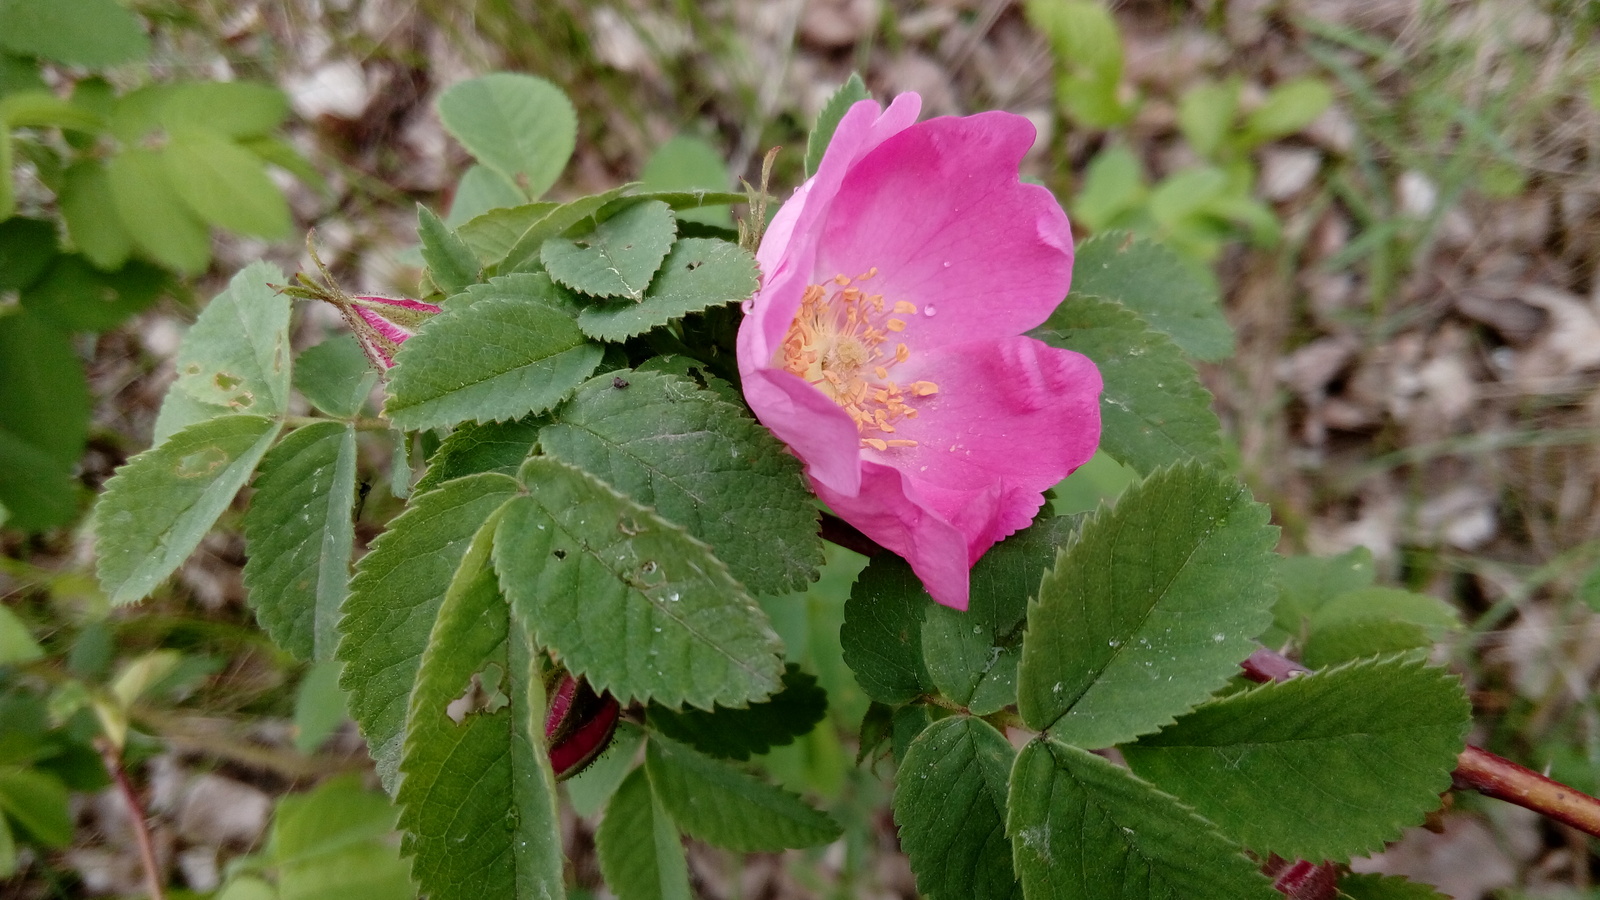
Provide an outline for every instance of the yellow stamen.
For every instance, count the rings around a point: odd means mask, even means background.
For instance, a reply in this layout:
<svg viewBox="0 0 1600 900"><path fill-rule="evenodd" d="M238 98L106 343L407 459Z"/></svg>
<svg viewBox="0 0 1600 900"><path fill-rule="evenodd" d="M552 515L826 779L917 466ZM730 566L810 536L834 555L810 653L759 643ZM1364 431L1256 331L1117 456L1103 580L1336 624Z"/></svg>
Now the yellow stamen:
<svg viewBox="0 0 1600 900"><path fill-rule="evenodd" d="M914 315L917 313L917 307L909 301L897 301L892 310L897 314Z"/></svg>
<svg viewBox="0 0 1600 900"><path fill-rule="evenodd" d="M896 332L902 331L906 328L906 324L903 320L897 319L889 319L886 324L889 331Z"/></svg>

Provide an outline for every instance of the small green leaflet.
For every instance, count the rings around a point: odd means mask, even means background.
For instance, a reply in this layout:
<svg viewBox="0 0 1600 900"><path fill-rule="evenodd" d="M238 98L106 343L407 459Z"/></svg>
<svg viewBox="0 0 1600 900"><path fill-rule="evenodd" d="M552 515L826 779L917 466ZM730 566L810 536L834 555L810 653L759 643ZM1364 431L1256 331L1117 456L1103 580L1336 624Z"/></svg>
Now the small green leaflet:
<svg viewBox="0 0 1600 900"><path fill-rule="evenodd" d="M594 297L639 300L676 239L677 223L669 206L661 201L645 201L627 205L589 231L550 238L542 246L541 259L552 279L574 291Z"/></svg>
<svg viewBox="0 0 1600 900"><path fill-rule="evenodd" d="M341 666L337 661L328 660L315 663L307 668L296 691L293 720L295 749L306 755L314 754L348 717L346 698L338 683Z"/></svg>
<svg viewBox="0 0 1600 900"><path fill-rule="evenodd" d="M1410 881L1400 876L1387 876L1376 874L1346 874L1339 882L1339 900L1450 900L1446 896L1428 885Z"/></svg>
<svg viewBox="0 0 1600 900"><path fill-rule="evenodd" d="M474 216L456 227L456 233L474 252L480 262L485 266L500 262L530 227L542 220L562 205L552 202L537 202L491 209ZM492 178L501 177L488 170Z"/></svg>
<svg viewBox="0 0 1600 900"><path fill-rule="evenodd" d="M603 374L586 382L539 433L545 451L589 472L709 544L734 577L756 594L773 595L802 590L816 578L822 555L817 513L797 459L740 408L721 401L689 380L664 374L625 370Z"/></svg>
<svg viewBox="0 0 1600 900"><path fill-rule="evenodd" d="M279 881L276 896L277 900L329 900L346 897L364 900L411 900L417 893L393 836L397 811L383 794L364 789L354 775L327 780L310 792L286 795L278 802L266 864L277 871Z"/></svg>
<svg viewBox="0 0 1600 900"><path fill-rule="evenodd" d="M60 256L45 277L21 292L21 305L64 331L107 331L154 303L171 285L171 276L159 267L139 260L129 261L115 271L103 271L90 263L87 258L73 254Z"/></svg>
<svg viewBox="0 0 1600 900"><path fill-rule="evenodd" d="M477 424L466 423L458 427L441 444L429 459L426 472L413 488L416 494L431 490L451 479L483 472L497 472L514 476L531 451L539 436L538 422L527 420L514 420L506 422Z"/></svg>
<svg viewBox="0 0 1600 900"><path fill-rule="evenodd" d="M753 295L759 285L759 271L753 255L734 244L712 238L685 238L675 242L641 302L614 301L587 305L579 315L578 323L584 334L598 340L622 341L689 314L727 303L741 301Z"/></svg>
<svg viewBox="0 0 1600 900"><path fill-rule="evenodd" d="M1268 524L1269 513L1233 478L1192 463L1161 470L1127 490L1113 509L1104 507L1085 522L1077 540L1059 555L1029 611L1019 675L1019 710L1025 723L1066 743L1088 748L1108 747L1160 728L1223 686L1254 647L1253 638L1267 626L1274 591L1268 579L1278 529Z"/></svg>
<svg viewBox="0 0 1600 900"><path fill-rule="evenodd" d="M114 0L75 0L71 3L60 3L55 0L0 0L0 47L15 54L40 57L71 65L105 67L144 59L150 51L150 42L137 16Z"/></svg>
<svg viewBox="0 0 1600 900"><path fill-rule="evenodd" d="M96 506L95 521L99 581L115 606L144 599L191 554L248 479L281 430L280 422L255 416L229 415L192 425L156 447L131 458L108 483Z"/></svg>
<svg viewBox="0 0 1600 900"><path fill-rule="evenodd" d="M290 300L269 286L285 280L280 270L269 264L258 261L231 278L228 288L211 300L184 337L176 359L178 378L164 400L157 424L155 440L158 445L176 431L201 420L230 413L245 413L269 417L281 415L287 407L290 381Z"/></svg>
<svg viewBox="0 0 1600 900"><path fill-rule="evenodd" d="M496 522L493 516L478 530L447 590L423 656L411 698L397 800L403 810L399 823L408 833L404 849L414 856L412 871L422 890L438 900L471 900L485 897L543 900L564 896L563 863L555 783L546 752L543 725L546 700L540 673L540 656L513 622L490 565L490 542Z"/></svg>
<svg viewBox="0 0 1600 900"><path fill-rule="evenodd" d="M723 848L744 852L767 852L825 844L837 838L843 831L830 817L806 804L799 796L767 783L727 763L711 759L684 745L653 734L646 747L646 769L653 790L678 826L690 836Z"/></svg>
<svg viewBox="0 0 1600 900"><path fill-rule="evenodd" d="M378 372L368 360L355 337L347 333L341 333L303 351L295 360L292 377L294 387L318 409L330 416L349 419L359 415L378 378Z"/></svg>
<svg viewBox="0 0 1600 900"><path fill-rule="evenodd" d="M650 706L648 722L653 730L714 757L747 760L753 754L765 753L775 746L790 745L796 738L808 733L825 718L828 705L828 693L818 685L816 678L790 662L783 673L783 689L770 699L741 709L719 708L711 712L696 710L675 711L656 705Z"/></svg>
<svg viewBox="0 0 1600 900"><path fill-rule="evenodd" d="M645 739L645 732L639 727L623 719L618 724L610 745L583 770L562 783L575 812L584 818L592 818L603 809L618 789L623 780L634 767L634 762Z"/></svg>
<svg viewBox="0 0 1600 900"><path fill-rule="evenodd" d="M909 566L898 557L881 553L861 573L845 604L845 620L840 632L843 657L859 684L873 699L891 706L906 703L935 689L922 652L921 628L928 607L932 605Z"/></svg>
<svg viewBox="0 0 1600 900"><path fill-rule="evenodd" d="M537 200L556 182L575 148L577 123L574 108L559 88L544 79L522 74L496 73L458 83L441 94L437 102L440 118L447 130L479 161Z"/></svg>
<svg viewBox="0 0 1600 900"><path fill-rule="evenodd" d="M353 513L356 485L356 439L354 427L341 422L317 422L292 432L266 455L244 523L247 553L243 576L251 608L276 644L301 660L331 660L337 641L336 627L347 591L354 532Z"/></svg>
<svg viewBox="0 0 1600 900"><path fill-rule="evenodd" d="M157 111L158 122L167 129L202 128L223 136L236 139L258 138L268 135L287 118L290 110L289 98L273 84L236 80L232 81L199 81L160 85L162 100Z"/></svg>
<svg viewBox="0 0 1600 900"><path fill-rule="evenodd" d="M8 606L0 606L0 667L35 661L44 655L43 650L30 633L26 624Z"/></svg>
<svg viewBox="0 0 1600 900"><path fill-rule="evenodd" d="M287 201L267 174L260 158L223 135L203 126L181 126L167 130L169 137L163 156L169 180L187 207L202 220L214 226L269 239L285 237L293 226Z"/></svg>
<svg viewBox="0 0 1600 900"><path fill-rule="evenodd" d="M1306 619L1335 596L1372 585L1376 579L1371 551L1364 547L1357 547L1337 557L1292 556L1279 559L1277 576L1279 598L1274 608L1275 625L1288 635L1297 639L1302 638Z"/></svg>
<svg viewBox="0 0 1600 900"><path fill-rule="evenodd" d="M1439 795L1447 789L1470 722L1470 707L1458 679L1439 669L1391 658L1365 661L1253 689L1203 705L1168 728L1122 749L1134 771L1160 788L1183 798L1220 828L1260 854L1275 853L1286 858L1341 861L1375 851L1439 806Z"/></svg>
<svg viewBox="0 0 1600 900"><path fill-rule="evenodd" d="M425 206L417 204L418 228L422 255L434 284L447 295L459 293L478 281L480 265L472 249Z"/></svg>
<svg viewBox="0 0 1600 900"><path fill-rule="evenodd" d="M596 835L597 853L601 870L607 884L621 900L692 900L685 857L678 832L652 788L644 768L635 768L620 785L611 799Z"/></svg>
<svg viewBox="0 0 1600 900"><path fill-rule="evenodd" d="M1102 430L1101 447L1108 455L1144 474L1162 465L1192 457L1207 461L1217 458L1221 450L1220 423L1211 408L1211 395L1200 383L1194 369L1171 340L1145 324L1136 314L1114 302L1074 292L1033 335L1055 346L1080 352L1095 362L1105 382L1101 398Z"/></svg>
<svg viewBox="0 0 1600 900"><path fill-rule="evenodd" d="M502 295L464 305L449 305L402 345L390 371L389 396L384 412L399 429L416 430L452 425L465 420L499 421L545 410L560 402L600 364L602 348L585 340L574 320L576 309L567 298L528 281L499 285Z"/></svg>
<svg viewBox="0 0 1600 900"><path fill-rule="evenodd" d="M132 237L134 245L156 262L185 274L197 274L206 268L211 258L210 237L206 226L183 201L171 179L163 151L137 146L124 149L111 158L107 171L115 211Z"/></svg>
<svg viewBox="0 0 1600 900"><path fill-rule="evenodd" d="M462 176L457 185L444 223L453 228L493 210L510 208L525 204L525 198L519 188L491 169L480 164L473 164ZM514 240L516 235L512 235L512 240L504 244L507 249Z"/></svg>
<svg viewBox="0 0 1600 900"><path fill-rule="evenodd" d="M0 810L23 828L32 838L49 847L60 848L72 843L74 827L70 811L68 790L55 776L34 768L17 765L0 765Z"/></svg>
<svg viewBox="0 0 1600 900"><path fill-rule="evenodd" d="M366 737L379 774L387 789L395 784L408 699L443 596L452 580L470 539L489 516L520 489L515 480L500 474L483 474L460 479L418 496L375 542L357 567L339 626L341 638L336 657L346 664L340 684L350 695L350 711Z"/></svg>
<svg viewBox="0 0 1600 900"><path fill-rule="evenodd" d="M909 858L920 892L939 899L972 898L976 900L1021 900L1021 887L1012 869L1013 849L1005 831L1008 781L1016 753L1006 738L983 720L965 716L953 716L933 724L912 742L895 776L894 810L902 848Z"/></svg>
<svg viewBox="0 0 1600 900"><path fill-rule="evenodd" d="M808 138L805 161L805 174L809 177L816 173L839 122L853 104L862 100L870 99L870 95L859 73L852 73L849 79L831 95L820 112Z"/></svg>
<svg viewBox="0 0 1600 900"><path fill-rule="evenodd" d="M527 225L497 263L488 267L487 274L492 275L542 270L540 255L544 243L597 214L604 207L627 191L633 185L624 185L601 193L582 197L553 207Z"/></svg>
<svg viewBox="0 0 1600 900"><path fill-rule="evenodd" d="M641 186L650 191L691 191L724 192L734 181L720 150L704 139L680 133L659 146L644 164L640 176ZM680 220L731 229L734 223L729 209L724 205L709 205L699 208L686 209L678 214ZM744 202L742 198L732 202Z"/></svg>
<svg viewBox="0 0 1600 900"><path fill-rule="evenodd" d="M112 189L105 164L98 159L83 159L68 167L62 177L62 185L58 194L59 207L74 245L99 268L106 270L120 268L127 260L133 248L133 238L118 216L106 213L113 207Z"/></svg>
<svg viewBox="0 0 1600 900"><path fill-rule="evenodd" d="M73 477L87 438L91 401L84 370L69 337L27 310L0 316L0 406L0 502L11 512L10 526L35 531L68 523L78 513L77 480Z"/></svg>
<svg viewBox="0 0 1600 900"><path fill-rule="evenodd" d="M1203 266L1185 260L1159 243L1121 231L1106 231L1083 242L1076 248L1072 284L1073 295L1091 295L1117 301L1137 314L1157 330L1170 336L1186 353L1201 360L1218 361L1233 354L1234 334L1219 306L1219 291L1211 274Z"/></svg>
<svg viewBox="0 0 1600 900"><path fill-rule="evenodd" d="M668 706L738 706L768 697L780 688L782 645L758 606L703 543L585 473L546 456L525 462L520 475L530 494L514 499L504 512L495 541L495 564L512 607L542 645L556 652L570 670L622 701L654 700Z"/></svg>
<svg viewBox="0 0 1600 900"><path fill-rule="evenodd" d="M47 220L16 216L0 221L0 291L16 291L28 288L43 276L60 254L55 224Z"/></svg>
<svg viewBox="0 0 1600 900"><path fill-rule="evenodd" d="M1205 821L1121 767L1085 751L1042 739L1030 743L1020 752L1011 775L1007 829L1014 846L1016 868L1028 900L1283 900L1250 859Z"/></svg>
<svg viewBox="0 0 1600 900"><path fill-rule="evenodd" d="M1451 606L1438 598L1393 588L1368 587L1342 593L1322 605L1309 617L1301 658L1308 667L1316 669L1374 655L1431 647L1444 633L1459 627L1459 616Z"/></svg>

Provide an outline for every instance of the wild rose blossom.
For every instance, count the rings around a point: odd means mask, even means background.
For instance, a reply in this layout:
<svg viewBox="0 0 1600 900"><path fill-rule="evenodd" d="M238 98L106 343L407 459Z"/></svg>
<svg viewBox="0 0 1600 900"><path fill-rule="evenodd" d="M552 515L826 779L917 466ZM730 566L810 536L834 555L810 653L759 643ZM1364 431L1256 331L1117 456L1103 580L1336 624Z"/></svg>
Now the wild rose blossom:
<svg viewBox="0 0 1600 900"><path fill-rule="evenodd" d="M908 92L883 109L873 101L858 102L842 118L818 170L776 214L756 254L765 277L738 332L738 357L745 397L761 422L800 456L814 490L840 517L908 561L935 601L960 610L968 606L970 568L991 545L1030 523L1043 503L1042 492L1088 460L1098 443L1100 374L1087 358L1022 335L1043 322L1068 292L1074 256L1069 222L1048 190L1018 180L1018 165L1036 135L1028 120L1002 111L916 123L921 98Z"/></svg>

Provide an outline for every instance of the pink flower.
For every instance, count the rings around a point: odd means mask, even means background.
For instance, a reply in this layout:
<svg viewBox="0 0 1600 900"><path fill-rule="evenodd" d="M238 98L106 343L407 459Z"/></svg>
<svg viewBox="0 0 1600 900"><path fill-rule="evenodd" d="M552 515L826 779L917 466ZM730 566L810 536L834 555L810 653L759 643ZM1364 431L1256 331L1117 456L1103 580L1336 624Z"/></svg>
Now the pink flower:
<svg viewBox="0 0 1600 900"><path fill-rule="evenodd" d="M961 610L967 607L969 567L993 544L1030 523L1044 501L1041 493L1087 461L1098 443L1101 377L1089 359L1021 335L1044 322L1069 289L1074 249L1067 219L1048 190L1018 181L1018 164L1036 134L1027 119L1000 111L914 124L921 105L917 94L901 94L885 111L872 101L857 102L841 120L819 169L776 214L757 253L765 278L741 326L737 350L745 397L760 420L798 455L816 492L840 517L908 561L935 601Z"/></svg>

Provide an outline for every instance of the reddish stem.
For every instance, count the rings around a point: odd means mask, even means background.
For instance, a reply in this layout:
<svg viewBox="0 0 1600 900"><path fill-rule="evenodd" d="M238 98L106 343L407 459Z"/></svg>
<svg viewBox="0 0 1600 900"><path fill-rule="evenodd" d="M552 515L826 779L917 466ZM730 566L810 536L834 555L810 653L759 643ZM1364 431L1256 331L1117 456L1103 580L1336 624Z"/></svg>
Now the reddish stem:
<svg viewBox="0 0 1600 900"><path fill-rule="evenodd" d="M109 741L102 738L95 741L105 768L114 781L122 798L127 806L143 869L146 890L151 900L164 900L165 895L146 816L135 789L121 764L120 753Z"/></svg>
<svg viewBox="0 0 1600 900"><path fill-rule="evenodd" d="M1529 809L1578 829L1592 836L1600 837L1600 800L1475 746L1468 745L1459 757L1453 778L1456 789L1468 789ZM1240 665L1245 677L1258 682L1281 681L1310 670L1269 649L1260 648Z"/></svg>

